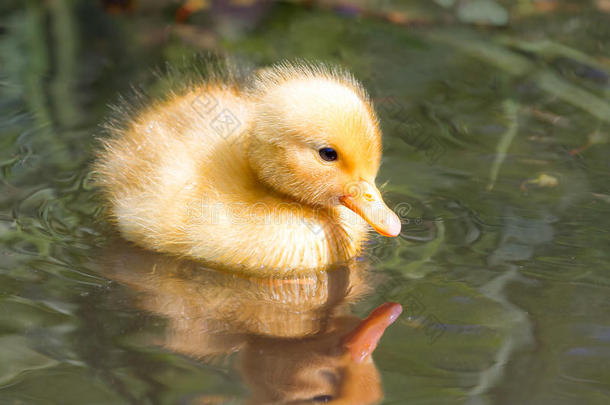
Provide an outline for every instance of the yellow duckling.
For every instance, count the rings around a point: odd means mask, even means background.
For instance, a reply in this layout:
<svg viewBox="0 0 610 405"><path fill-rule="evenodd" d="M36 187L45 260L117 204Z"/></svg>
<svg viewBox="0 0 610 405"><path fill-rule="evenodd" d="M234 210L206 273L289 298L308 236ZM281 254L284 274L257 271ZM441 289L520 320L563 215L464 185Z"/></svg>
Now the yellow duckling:
<svg viewBox="0 0 610 405"><path fill-rule="evenodd" d="M187 86L184 91L149 105L117 124L108 125L111 135L98 155L94 168L97 180L109 202L110 215L125 238L149 249L200 259L213 265L259 272L303 272L346 261L359 254L367 233L365 220L379 233L388 236L398 236L401 226L399 218L385 205L375 183L381 156L381 135L372 105L362 86L348 72L320 65L283 63L254 73L241 84L237 80L213 78Z"/></svg>

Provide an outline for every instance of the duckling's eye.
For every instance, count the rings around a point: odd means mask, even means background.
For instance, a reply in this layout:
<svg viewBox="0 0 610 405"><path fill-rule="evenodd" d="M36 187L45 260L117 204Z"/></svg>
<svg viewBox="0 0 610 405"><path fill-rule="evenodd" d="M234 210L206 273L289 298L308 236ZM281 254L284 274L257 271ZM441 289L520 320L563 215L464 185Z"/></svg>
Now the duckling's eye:
<svg viewBox="0 0 610 405"><path fill-rule="evenodd" d="M326 148L322 148L319 150L319 154L322 159L326 161L333 161L337 160L338 155L335 149L328 147L324 147Z"/></svg>

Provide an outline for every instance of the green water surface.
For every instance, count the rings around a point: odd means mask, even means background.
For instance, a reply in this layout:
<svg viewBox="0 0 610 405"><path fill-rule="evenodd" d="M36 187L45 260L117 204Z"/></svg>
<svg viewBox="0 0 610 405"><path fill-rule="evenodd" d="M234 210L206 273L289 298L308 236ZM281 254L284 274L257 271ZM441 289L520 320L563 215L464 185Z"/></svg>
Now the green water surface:
<svg viewBox="0 0 610 405"><path fill-rule="evenodd" d="M381 284L370 294L353 305L351 312L362 317L384 301L399 301L405 309L401 319L389 328L373 356L383 382L386 404L609 404L610 400L610 18L607 2L552 2L554 9L546 9L532 1L360 2L358 7L322 8L301 2L273 3L246 2L243 7L215 6L192 15L185 26L176 28L172 20L178 2L140 1L132 12L114 14L103 11L101 2L68 0L6 1L0 8L0 404L161 404L246 403L249 393L232 356L217 362L202 361L153 344L167 327L167 320L134 304L139 292L96 271L100 252L115 235L103 222L87 170L102 122L119 93L128 93L131 84L146 89L154 87L153 68L209 49L222 50L253 66L262 66L291 57L343 64L363 82L376 102L384 133L384 154L380 175L390 207L400 205L406 236L397 239L375 238L364 255ZM399 11L416 22L404 25L388 17ZM196 402L207 396L221 402Z"/></svg>

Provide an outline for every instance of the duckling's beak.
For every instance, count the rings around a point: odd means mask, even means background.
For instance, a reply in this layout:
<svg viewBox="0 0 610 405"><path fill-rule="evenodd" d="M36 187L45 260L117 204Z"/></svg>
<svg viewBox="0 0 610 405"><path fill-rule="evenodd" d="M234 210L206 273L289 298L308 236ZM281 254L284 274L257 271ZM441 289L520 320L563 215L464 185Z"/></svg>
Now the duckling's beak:
<svg viewBox="0 0 610 405"><path fill-rule="evenodd" d="M386 328L394 322L402 312L402 307L399 303L388 302L378 307L351 332L342 338L342 344L349 352L353 361L357 363L361 363L371 355L375 349Z"/></svg>
<svg viewBox="0 0 610 405"><path fill-rule="evenodd" d="M401 230L401 222L397 215L385 204L378 189L372 183L363 180L348 186L346 195L340 197L340 202L345 206L360 216L376 230L381 235L393 237L397 236Z"/></svg>

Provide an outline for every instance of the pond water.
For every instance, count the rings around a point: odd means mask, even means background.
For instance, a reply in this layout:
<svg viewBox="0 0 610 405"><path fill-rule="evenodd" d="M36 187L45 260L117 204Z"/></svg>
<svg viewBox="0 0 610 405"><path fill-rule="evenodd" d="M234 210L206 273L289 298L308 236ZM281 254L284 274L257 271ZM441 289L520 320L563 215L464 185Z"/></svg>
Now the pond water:
<svg viewBox="0 0 610 405"><path fill-rule="evenodd" d="M329 386L349 373L331 354L348 330L385 302L400 302L404 313L386 331L374 353L374 367L366 369L367 393L345 403L375 403L382 385L385 404L609 404L610 398L610 5L607 1L431 2L368 2L332 7L332 2L275 3L248 1L226 6L208 2L181 25L173 24L178 2L168 1L131 1L2 2L0 15L0 404L182 404L283 403L301 398L330 401ZM389 205L396 208L404 223L403 236L393 239L374 237L363 258L348 267L298 280L256 280L214 272L193 263L142 251L121 241L104 221L88 171L101 123L120 93L128 93L131 84L155 92L153 68L208 49L221 49L251 65L263 66L289 57L343 64L362 80L375 101L384 132L384 155L379 178ZM324 383L314 381L313 373L322 373Z"/></svg>

